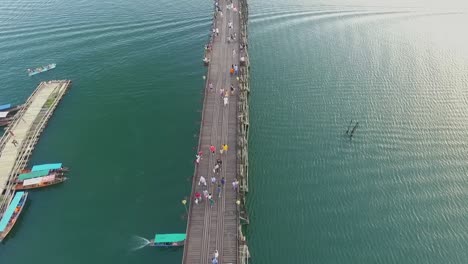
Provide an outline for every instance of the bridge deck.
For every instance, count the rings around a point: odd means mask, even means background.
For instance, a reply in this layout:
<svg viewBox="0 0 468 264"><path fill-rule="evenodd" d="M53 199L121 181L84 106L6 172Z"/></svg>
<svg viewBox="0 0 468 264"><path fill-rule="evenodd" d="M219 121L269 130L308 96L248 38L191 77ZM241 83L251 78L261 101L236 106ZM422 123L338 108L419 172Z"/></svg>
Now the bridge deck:
<svg viewBox="0 0 468 264"><path fill-rule="evenodd" d="M203 157L196 169L193 183L187 232L188 236L185 246L183 263L190 264L211 264L215 249L219 252L219 263L233 264L238 262L238 229L239 221L236 201L238 193L233 189L232 182L236 179L237 171L237 149L238 81L235 76L229 73L232 64L239 65L239 40L240 36L239 21L239 11L227 10L226 5L231 3L223 0L218 2L223 14L218 12L214 20L213 28L219 28L219 35L214 34L214 39L212 43L212 49L209 53L210 63L207 76L201 128L199 142L199 150L203 152ZM201 176L205 176L208 185L207 190L213 194L214 204L211 208L209 201L205 200L197 205L193 202L195 192L203 193L204 187L197 184ZM217 194L217 185L212 185L210 179L214 174L219 184L222 176L227 180L220 198ZM222 167L219 175L212 172L218 158L222 159ZM224 105L223 96L220 95L220 88L229 91L228 99L229 103ZM219 150L222 144L227 144L229 149L226 153L220 154ZM210 145L216 146L216 154L212 155L209 149ZM229 36L235 33L237 37L234 41L228 41ZM230 85L234 86L234 94L230 93ZM238 7L238 0L233 0L234 7ZM233 28L229 28L228 22L233 22ZM213 83L213 92L209 87L209 83Z"/></svg>
<svg viewBox="0 0 468 264"><path fill-rule="evenodd" d="M16 114L15 119L6 130L4 134L0 139L0 185L3 190L0 205L0 212L3 212L11 197L14 192L12 188L13 179L20 171L24 169L31 154L39 138L39 136L45 127L56 106L67 90L71 83L69 80L57 81L41 82L37 88L28 99L21 110Z"/></svg>

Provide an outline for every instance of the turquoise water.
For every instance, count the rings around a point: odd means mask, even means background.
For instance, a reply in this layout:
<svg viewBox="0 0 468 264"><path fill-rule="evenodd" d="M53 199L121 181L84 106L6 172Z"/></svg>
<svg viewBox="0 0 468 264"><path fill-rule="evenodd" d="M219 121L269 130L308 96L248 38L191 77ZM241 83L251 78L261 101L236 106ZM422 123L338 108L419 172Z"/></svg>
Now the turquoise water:
<svg viewBox="0 0 468 264"><path fill-rule="evenodd" d="M462 1L427 2L422 0L404 1L269 1L251 0L250 5L249 44L252 67L249 210L251 223L247 231L253 263L468 263L468 193L466 155L467 143L468 69L467 4ZM136 248L144 242L140 237L151 238L157 232L182 232L186 225L181 201L189 192L200 117L204 69L201 60L210 25L211 1L79 1L59 0L27 1L0 2L0 80L0 103L22 103L42 80L71 78L73 86L59 106L43 135L32 158L32 163L61 161L71 168L70 180L59 186L31 192L27 207L8 239L0 247L0 263L181 263L182 249ZM24 69L56 62L57 69L29 78ZM360 123L351 141L343 135L351 119Z"/></svg>
<svg viewBox="0 0 468 264"><path fill-rule="evenodd" d="M167 263L179 263L182 257L182 249L167 249L145 248L135 251L131 250L141 243L134 235L152 239L155 233L183 232L186 226L185 211L181 201L189 192L199 125L204 70L201 61L210 23L210 3L203 1L188 1L183 4L170 1L103 2L58 0L54 1L1 1L0 6L0 52L2 56L0 102L22 103L42 80L71 78L73 86L60 104L43 135L32 158L32 163L62 162L72 169L68 181L62 185L32 192L26 209L7 240L0 247L0 263L7 263ZM57 69L32 77L27 77L26 68L48 64L57 63Z"/></svg>
<svg viewBox="0 0 468 264"><path fill-rule="evenodd" d="M252 64L252 76L250 158L250 188L249 205L251 221L248 235L254 263L468 263L468 185L466 156L468 133L467 117L468 93L468 39L463 32L468 20L466 3L449 1L432 6L425 1L399 2L378 1L370 3L363 1L304 2L282 1L267 4L263 1L250 1L250 52ZM351 140L344 136L351 118L360 124Z"/></svg>

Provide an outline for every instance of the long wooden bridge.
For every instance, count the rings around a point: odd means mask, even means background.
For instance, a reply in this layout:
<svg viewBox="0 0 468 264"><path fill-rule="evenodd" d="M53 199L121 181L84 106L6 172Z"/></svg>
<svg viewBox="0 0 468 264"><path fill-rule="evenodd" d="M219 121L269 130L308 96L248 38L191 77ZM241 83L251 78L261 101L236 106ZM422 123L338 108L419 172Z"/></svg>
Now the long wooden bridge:
<svg viewBox="0 0 468 264"><path fill-rule="evenodd" d="M71 81L66 80L41 82L36 89L27 100L23 107L15 116L15 120L9 125L4 134L0 139L0 186L2 189L0 204L0 218L10 201L14 193L14 179L26 166L30 156L40 136L53 112L61 99L71 85Z"/></svg>
<svg viewBox="0 0 468 264"><path fill-rule="evenodd" d="M234 264L241 263L247 263L250 256L243 233L243 224L248 223L245 207L245 194L248 190L248 162L247 149L249 120L248 115L248 98L249 90L248 79L249 63L247 51L247 27L248 9L246 0L223 0L215 2L214 18L210 41L205 48L205 58L210 59L206 79L205 92L199 141L199 151L203 152L202 158L196 167L193 179L192 191L187 229L187 238L184 250L183 263L188 264L205 264L212 263L215 251L218 251L218 263ZM203 197L203 190L207 190L213 197L213 204ZM213 172L218 159L222 161L220 173ZM197 192L202 195L202 201L197 204L194 200ZM220 150L224 144L228 144L228 151L221 154ZM202 175L206 180L207 186L198 183ZM226 184L219 189L220 180L224 177ZM213 155L210 150L210 146L215 146L216 150ZM240 182L237 189L233 185L234 180ZM238 69L235 73L230 72L233 65ZM216 183L212 185L211 180L212 176L216 177ZM233 93L231 87L235 87Z"/></svg>

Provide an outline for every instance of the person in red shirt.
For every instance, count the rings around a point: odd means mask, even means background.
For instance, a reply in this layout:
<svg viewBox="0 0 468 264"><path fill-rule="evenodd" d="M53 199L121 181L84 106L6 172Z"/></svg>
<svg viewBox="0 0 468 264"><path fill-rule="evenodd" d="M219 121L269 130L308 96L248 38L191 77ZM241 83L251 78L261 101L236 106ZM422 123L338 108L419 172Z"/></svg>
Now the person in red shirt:
<svg viewBox="0 0 468 264"><path fill-rule="evenodd" d="M216 150L215 146L211 145L210 148L210 150L213 156L215 154Z"/></svg>

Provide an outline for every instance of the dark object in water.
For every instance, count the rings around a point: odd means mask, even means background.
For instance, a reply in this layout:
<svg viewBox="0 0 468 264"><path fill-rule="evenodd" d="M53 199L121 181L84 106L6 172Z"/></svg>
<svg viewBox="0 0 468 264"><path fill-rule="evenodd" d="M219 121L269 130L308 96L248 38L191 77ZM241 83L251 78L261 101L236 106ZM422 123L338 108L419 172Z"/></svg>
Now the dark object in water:
<svg viewBox="0 0 468 264"><path fill-rule="evenodd" d="M353 120L351 120L349 124L348 128L346 132L346 134L348 134Z"/></svg>
<svg viewBox="0 0 468 264"><path fill-rule="evenodd" d="M351 129L350 137L351 139L355 131L358 126L359 123L357 121L356 123L352 130Z"/></svg>

